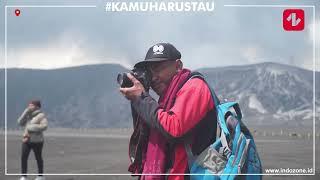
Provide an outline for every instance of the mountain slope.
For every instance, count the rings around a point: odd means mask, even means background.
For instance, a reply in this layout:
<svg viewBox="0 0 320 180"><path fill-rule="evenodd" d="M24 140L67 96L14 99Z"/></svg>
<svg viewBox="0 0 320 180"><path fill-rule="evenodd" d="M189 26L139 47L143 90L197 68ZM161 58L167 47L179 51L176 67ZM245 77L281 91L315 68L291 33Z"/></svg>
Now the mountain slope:
<svg viewBox="0 0 320 180"><path fill-rule="evenodd" d="M76 67L51 70L13 69L8 69L8 88L7 97L8 127L13 128L17 127L16 120L25 107L28 101L35 98L43 100L43 110L47 113L51 128L52 127L95 128L102 127L131 127L132 124L131 119L130 104L118 91L119 86L116 82L117 73L129 71L117 64L106 64L102 65L91 65ZM295 67L291 66L273 63L263 63L261 64L199 69L206 77L207 81L213 86L220 99L234 100L239 102L244 115L244 121L252 125L275 126L312 127L313 89L313 72ZM3 120L4 120L4 70L0 70L0 91L2 95L0 98L0 113ZM316 90L317 120L319 119L320 111L320 96L319 83L316 83ZM316 72L316 79L320 78L320 73ZM4 128L4 121L1 122L0 126Z"/></svg>
<svg viewBox="0 0 320 180"><path fill-rule="evenodd" d="M291 126L295 126L306 125L310 126L312 122L313 94L313 72L295 67L273 63L264 63L245 66L238 66L222 68L200 69L205 75L216 91L220 98L239 101L245 117L252 123L259 124L268 124L272 125L283 124ZM319 106L320 88L319 84L317 82L316 93L318 112L320 112ZM315 77L319 77L319 72L317 72Z"/></svg>
<svg viewBox="0 0 320 180"><path fill-rule="evenodd" d="M119 65L107 64L105 65L93 65L51 70L12 69L8 69L8 127L15 127L17 118L23 110L30 99L37 98L42 100L43 104L43 109L47 114L51 126L70 127L127 127L131 125L129 121L130 114L125 112L130 112L128 102L120 95L116 81L117 74L120 72L126 72L127 70ZM2 83L0 91L4 92L4 88ZM1 114L4 114L4 109L1 105Z"/></svg>

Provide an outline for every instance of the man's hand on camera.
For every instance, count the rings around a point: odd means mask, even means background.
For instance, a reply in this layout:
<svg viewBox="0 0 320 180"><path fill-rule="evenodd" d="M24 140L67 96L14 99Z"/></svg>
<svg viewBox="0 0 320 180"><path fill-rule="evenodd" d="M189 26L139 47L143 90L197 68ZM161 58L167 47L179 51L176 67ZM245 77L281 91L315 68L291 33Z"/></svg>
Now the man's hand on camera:
<svg viewBox="0 0 320 180"><path fill-rule="evenodd" d="M134 76L129 73L127 73L128 78L133 82L133 86L128 88L120 88L120 92L129 100L133 100L140 96L141 96L142 92L145 92L145 90L143 86L140 81L137 80Z"/></svg>

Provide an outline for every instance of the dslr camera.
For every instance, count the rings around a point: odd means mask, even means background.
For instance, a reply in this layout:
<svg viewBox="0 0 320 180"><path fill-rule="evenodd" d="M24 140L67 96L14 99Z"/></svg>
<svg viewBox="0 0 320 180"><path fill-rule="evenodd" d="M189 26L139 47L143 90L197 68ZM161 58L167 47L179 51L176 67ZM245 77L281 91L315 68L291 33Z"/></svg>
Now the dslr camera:
<svg viewBox="0 0 320 180"><path fill-rule="evenodd" d="M147 92L149 90L151 85L152 75L148 68L140 66L138 67L135 66L129 73L134 76L137 80L141 82L141 83L144 87ZM128 78L127 73L119 73L117 77L117 81L119 85L123 88L131 87L133 86L133 82Z"/></svg>

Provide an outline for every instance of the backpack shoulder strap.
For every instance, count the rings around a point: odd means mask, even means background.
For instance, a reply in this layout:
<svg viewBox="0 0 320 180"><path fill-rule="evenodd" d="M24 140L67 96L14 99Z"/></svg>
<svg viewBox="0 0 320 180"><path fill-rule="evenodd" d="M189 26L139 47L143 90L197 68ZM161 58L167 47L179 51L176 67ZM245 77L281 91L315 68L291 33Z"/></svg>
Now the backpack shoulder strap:
<svg viewBox="0 0 320 180"><path fill-rule="evenodd" d="M193 79L194 78L198 78L204 81L207 85L210 91L212 99L213 99L215 108L216 110L217 115L218 115L218 111L217 107L220 103L220 102L213 89L207 82L205 79L204 74L203 76L200 72L194 71L192 71L188 79L189 80ZM196 158L193 154L191 148L190 144L189 142L185 142L184 144L186 151L188 159L188 164L190 170L191 168L191 167ZM216 139L217 139L221 136L220 135L221 130L217 119Z"/></svg>
<svg viewBox="0 0 320 180"><path fill-rule="evenodd" d="M206 83L209 88L212 98L213 98L215 107L220 104L220 102L215 92L211 86L209 85L205 79L204 74L203 76L200 72L194 71L192 72L191 72L189 80L190 79L197 78L201 79Z"/></svg>
<svg viewBox="0 0 320 180"><path fill-rule="evenodd" d="M207 85L210 91L212 99L214 100L214 104L216 109L217 117L218 118L218 105L220 105L220 101L216 94L214 90L210 85L205 79L204 75L199 72L195 71L192 71L190 75L190 78L188 79L197 78L202 79ZM216 140L220 137L221 133L221 128L220 128L218 119L217 119L217 123L216 136Z"/></svg>

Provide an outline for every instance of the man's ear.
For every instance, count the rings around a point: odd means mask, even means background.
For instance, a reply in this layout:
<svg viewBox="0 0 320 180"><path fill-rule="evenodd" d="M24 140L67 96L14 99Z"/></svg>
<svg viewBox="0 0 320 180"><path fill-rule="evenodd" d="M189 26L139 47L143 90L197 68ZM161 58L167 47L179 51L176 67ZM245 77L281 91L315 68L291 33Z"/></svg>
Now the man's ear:
<svg viewBox="0 0 320 180"><path fill-rule="evenodd" d="M181 60L179 59L177 59L176 62L176 70L182 70L183 66L183 64Z"/></svg>

